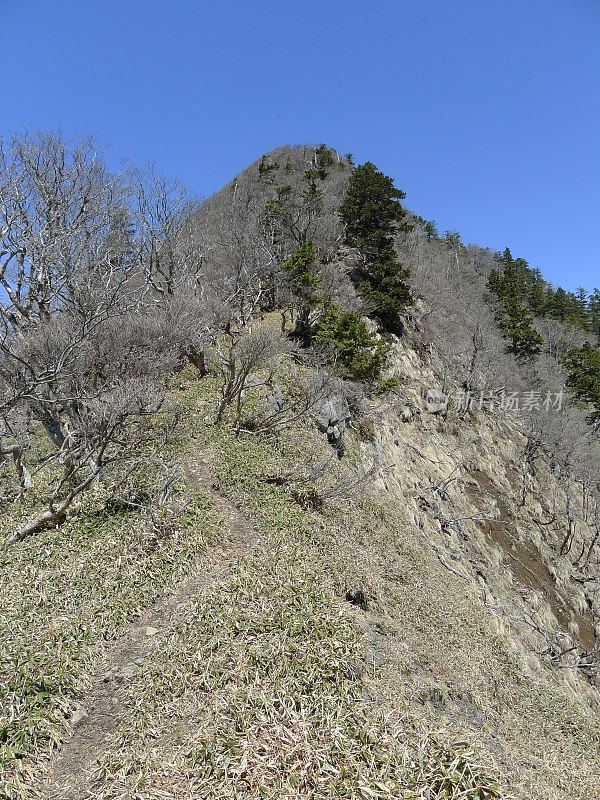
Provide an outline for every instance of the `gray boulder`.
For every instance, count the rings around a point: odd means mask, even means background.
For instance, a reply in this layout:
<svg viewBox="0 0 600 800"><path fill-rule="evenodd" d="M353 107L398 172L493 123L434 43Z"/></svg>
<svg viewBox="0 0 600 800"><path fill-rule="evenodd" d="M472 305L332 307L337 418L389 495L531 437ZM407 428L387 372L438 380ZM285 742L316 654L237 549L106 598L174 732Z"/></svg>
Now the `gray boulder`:
<svg viewBox="0 0 600 800"><path fill-rule="evenodd" d="M322 431L335 439L339 439L344 432L351 417L349 406L346 398L342 394L331 396L316 403L312 413L318 428Z"/></svg>
<svg viewBox="0 0 600 800"><path fill-rule="evenodd" d="M276 382L272 393L265 398L265 406L266 412L270 415L275 415L282 411L284 404L283 390L280 384Z"/></svg>
<svg viewBox="0 0 600 800"><path fill-rule="evenodd" d="M411 407L405 405L400 412L400 420L405 423L411 422L414 418L414 413Z"/></svg>

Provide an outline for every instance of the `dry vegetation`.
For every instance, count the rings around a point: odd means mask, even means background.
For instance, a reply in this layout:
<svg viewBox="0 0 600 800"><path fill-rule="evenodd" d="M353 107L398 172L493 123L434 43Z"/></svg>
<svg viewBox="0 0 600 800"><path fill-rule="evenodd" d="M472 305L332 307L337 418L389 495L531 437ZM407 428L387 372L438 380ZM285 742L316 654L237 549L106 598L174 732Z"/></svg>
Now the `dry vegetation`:
<svg viewBox="0 0 600 800"><path fill-rule="evenodd" d="M218 580L207 583L170 630L163 631L155 656L142 664L122 692L127 712L113 745L99 761L90 795L99 798L271 797L360 798L382 797L492 798L500 795L500 787L470 749L446 731L430 732L417 717L381 710L366 693L362 675L371 671L370 654L358 619L340 591L340 581L357 577L347 571L356 543L335 550L334 542L342 543L338 514L308 512L295 503L287 488L263 482L264 474L299 456L298 442L304 437L322 451L327 445L299 427L297 441L291 446L280 440L265 443L253 436L238 438L223 429L208 428L200 421L213 400L206 388L193 383L190 392L197 430L195 446L212 456L215 486L248 518L233 522L244 531ZM352 515L343 517L346 524L359 520Z"/></svg>
<svg viewBox="0 0 600 800"><path fill-rule="evenodd" d="M400 338L367 319L355 275L368 272L363 253L346 245L338 211L350 175L350 162L324 147L278 148L202 205L153 170L110 175L89 142L71 145L53 136L18 137L2 150L0 194L0 500L2 504L0 566L0 797L12 800L251 798L470 800L598 798L600 731L597 721L599 525L597 428L588 425L585 409L568 402L561 413L518 415L488 409L427 411L426 393L463 388L476 391L555 389L565 383L556 358L583 335L562 324L547 322L545 350L534 363L517 363L506 352L483 294L495 256L482 248L464 248L457 236L432 237L417 219L397 232L395 247L411 267L416 301L403 316ZM333 320L360 337L363 379L333 340L311 338L321 322ZM289 258L299 252L307 257L298 271ZM372 372L378 358L386 364L382 377ZM379 266L395 270L396 253Z"/></svg>

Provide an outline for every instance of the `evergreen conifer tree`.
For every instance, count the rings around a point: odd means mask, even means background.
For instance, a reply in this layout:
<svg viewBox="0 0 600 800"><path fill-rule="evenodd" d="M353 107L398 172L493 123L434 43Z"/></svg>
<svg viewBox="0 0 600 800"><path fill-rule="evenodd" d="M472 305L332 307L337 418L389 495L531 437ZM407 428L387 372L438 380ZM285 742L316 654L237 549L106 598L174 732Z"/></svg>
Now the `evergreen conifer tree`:
<svg viewBox="0 0 600 800"><path fill-rule="evenodd" d="M310 323L310 312L322 299L320 290L321 282L316 272L316 251L312 241L308 240L297 247L290 257L283 262L282 267L287 277L292 293L296 297L297 307L297 315L295 329L293 333L294 337L299 338L305 345L310 342L312 335Z"/></svg>
<svg viewBox="0 0 600 800"><path fill-rule="evenodd" d="M401 227L408 228L405 210L400 202L405 196L404 192L394 186L393 179L383 174L371 161L353 169L345 198L340 208L340 215L346 227L346 236L348 243L358 248L362 256L362 263L356 272L357 289L363 300L367 311L375 317L383 328L393 332L401 329L400 316L404 309L412 300L409 288L406 282L409 272L398 261L394 245L394 234Z"/></svg>
<svg viewBox="0 0 600 800"><path fill-rule="evenodd" d="M566 359L566 365L569 371L567 386L572 390L575 398L592 406L591 420L600 421L600 350L588 342L581 347L571 349Z"/></svg>
<svg viewBox="0 0 600 800"><path fill-rule="evenodd" d="M492 271L489 278L488 287L493 294L496 308L496 319L500 332L509 343L507 349L518 358L530 358L539 353L543 340L541 336L535 328L529 302L527 267L522 259L514 260L510 251L507 247L499 259L503 269Z"/></svg>

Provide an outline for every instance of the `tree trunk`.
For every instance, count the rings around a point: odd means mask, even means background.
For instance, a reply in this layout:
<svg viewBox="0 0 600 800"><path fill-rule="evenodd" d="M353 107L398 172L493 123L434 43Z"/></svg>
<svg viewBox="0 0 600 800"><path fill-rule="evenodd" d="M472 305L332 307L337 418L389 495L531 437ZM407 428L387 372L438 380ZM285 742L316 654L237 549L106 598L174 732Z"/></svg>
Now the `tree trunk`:
<svg viewBox="0 0 600 800"><path fill-rule="evenodd" d="M31 488L33 484L33 479L24 461L22 448L17 443L8 447L0 445L0 461L3 461L6 456L11 455L19 481L19 485L21 490L20 494L23 495L25 491Z"/></svg>
<svg viewBox="0 0 600 800"><path fill-rule="evenodd" d="M205 354L204 350L198 351L192 346L187 353L188 359L193 366L198 370L200 377L206 376L207 372L205 360Z"/></svg>
<svg viewBox="0 0 600 800"><path fill-rule="evenodd" d="M60 510L48 509L18 530L12 533L6 540L6 545L11 545L23 540L29 536L52 527L57 527L64 523L66 519L66 510Z"/></svg>
<svg viewBox="0 0 600 800"><path fill-rule="evenodd" d="M65 441L65 436L59 422L39 404L34 410L34 415L41 423L52 441L59 450L62 447Z"/></svg>
<svg viewBox="0 0 600 800"><path fill-rule="evenodd" d="M74 487L70 491L57 506L52 505L38 516L7 537L5 544L9 546L23 540L29 536L52 527L58 527L66 521L68 509L76 497L88 489L97 480L101 470L102 452L98 458L96 470L91 472L81 483Z"/></svg>
<svg viewBox="0 0 600 800"><path fill-rule="evenodd" d="M23 493L29 489L30 489L33 484L32 477L23 459L22 449L18 447L12 452L13 460L19 479L21 489Z"/></svg>

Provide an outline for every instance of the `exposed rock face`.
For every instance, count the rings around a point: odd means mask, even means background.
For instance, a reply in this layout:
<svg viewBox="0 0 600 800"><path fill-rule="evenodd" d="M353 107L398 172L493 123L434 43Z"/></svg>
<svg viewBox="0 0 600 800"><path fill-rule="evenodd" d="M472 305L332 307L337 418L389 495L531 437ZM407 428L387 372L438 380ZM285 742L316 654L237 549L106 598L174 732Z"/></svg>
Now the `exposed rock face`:
<svg viewBox="0 0 600 800"><path fill-rule="evenodd" d="M332 444L339 445L345 430L351 418L351 414L347 398L341 394L337 394L322 400L317 403L312 413L319 430L327 435L328 441Z"/></svg>
<svg viewBox="0 0 600 800"><path fill-rule="evenodd" d="M276 383L271 394L265 398L265 404L267 413L273 415L279 413L282 409L284 405L283 391L280 384Z"/></svg>
<svg viewBox="0 0 600 800"><path fill-rule="evenodd" d="M392 412L389 401L381 404L373 442L369 444L373 459L390 465L379 485L384 492L405 502L412 523L425 532L441 563L451 572L477 586L486 604L511 630L525 650L553 667L561 666L560 677L580 696L585 696L594 704L600 704L600 694L590 686L598 686L598 618L594 608L594 583L580 580L576 561L560 551L567 532L570 506L586 506L577 486L565 486L541 456L532 470L524 458L525 440L517 418L498 409L475 409L458 418L449 407L447 395L432 387L443 382L444 366L433 350L423 351L414 328L412 334L398 341L391 352L392 374L402 379L402 401ZM575 553L595 534L584 519L577 519Z"/></svg>
<svg viewBox="0 0 600 800"><path fill-rule="evenodd" d="M371 699L394 708L422 706L427 717L485 748L498 761L518 800L567 800L600 796L588 787L596 785L600 699L597 582L586 580L579 555L594 537L594 528L581 513L572 529L576 541L568 555L562 546L569 533L572 508L586 508L580 488L567 482L542 454L533 466L526 460L526 440L517 417L496 408L458 409L432 387L443 386L447 368L433 347L425 349L415 327L391 347L389 377L398 378L400 388L367 408L374 435L361 438L360 448L366 464L385 464L376 481L376 500L397 510L399 538L392 540L393 520L382 536L387 553L365 556L364 572L352 577L373 598L364 617L387 624L383 661L385 674L368 684ZM377 534L371 529L361 539L367 552Z"/></svg>

